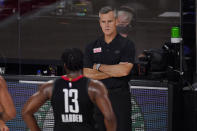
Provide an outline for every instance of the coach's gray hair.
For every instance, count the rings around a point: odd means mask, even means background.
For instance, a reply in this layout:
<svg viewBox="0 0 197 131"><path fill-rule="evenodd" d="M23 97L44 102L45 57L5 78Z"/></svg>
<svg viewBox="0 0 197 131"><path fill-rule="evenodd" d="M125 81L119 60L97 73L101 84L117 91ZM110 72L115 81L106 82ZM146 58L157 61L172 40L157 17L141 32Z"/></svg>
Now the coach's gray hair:
<svg viewBox="0 0 197 131"><path fill-rule="evenodd" d="M110 12L111 11L115 12L114 13L114 17L117 18L117 10L113 8L110 6L104 6L106 7L102 7L99 11L99 17L100 19L100 14L106 14Z"/></svg>

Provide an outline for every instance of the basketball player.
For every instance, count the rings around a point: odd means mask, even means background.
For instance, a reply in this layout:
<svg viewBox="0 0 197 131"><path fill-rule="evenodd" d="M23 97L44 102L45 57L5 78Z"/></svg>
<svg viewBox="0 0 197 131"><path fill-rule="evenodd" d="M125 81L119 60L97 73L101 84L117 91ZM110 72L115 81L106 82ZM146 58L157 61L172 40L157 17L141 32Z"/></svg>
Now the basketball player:
<svg viewBox="0 0 197 131"><path fill-rule="evenodd" d="M0 76L0 131L9 131L9 129L6 125L5 122L6 122L11 119L13 119L16 115L16 110L12 99L8 91L6 82L2 76Z"/></svg>
<svg viewBox="0 0 197 131"><path fill-rule="evenodd" d="M24 107L22 113L23 118L28 127L32 131L38 131L40 130L35 118L34 119L33 115L47 100L51 100L51 104L53 109L54 117L55 120L54 131L94 131L94 125L93 114L94 104L99 108L102 113L104 117L104 121L107 131L116 131L116 119L113 112L110 102L108 98L108 93L104 85L100 81L92 80L87 78L82 75L83 61L83 53L78 49L75 48L71 49L66 49L63 53L61 57L64 63L64 68L67 74L58 79L53 82L42 85L38 92L31 96L31 97L27 102Z"/></svg>

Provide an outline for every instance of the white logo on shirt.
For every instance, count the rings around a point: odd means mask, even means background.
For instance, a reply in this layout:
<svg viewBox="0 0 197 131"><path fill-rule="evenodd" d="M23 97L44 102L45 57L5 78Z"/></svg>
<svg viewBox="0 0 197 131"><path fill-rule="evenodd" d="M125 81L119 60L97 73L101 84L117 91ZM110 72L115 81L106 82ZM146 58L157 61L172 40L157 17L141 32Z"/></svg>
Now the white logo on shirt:
<svg viewBox="0 0 197 131"><path fill-rule="evenodd" d="M94 48L93 51L93 53L98 53L102 52L102 48L100 47L96 48Z"/></svg>

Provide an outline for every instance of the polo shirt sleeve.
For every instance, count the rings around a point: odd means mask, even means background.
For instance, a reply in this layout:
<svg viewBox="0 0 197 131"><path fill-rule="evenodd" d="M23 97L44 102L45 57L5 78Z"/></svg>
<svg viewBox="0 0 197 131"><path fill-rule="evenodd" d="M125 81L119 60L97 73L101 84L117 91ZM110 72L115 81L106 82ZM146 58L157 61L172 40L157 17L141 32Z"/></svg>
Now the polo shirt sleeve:
<svg viewBox="0 0 197 131"><path fill-rule="evenodd" d="M88 44L85 49L84 58L83 63L83 67L86 68L92 68L93 67L92 54L92 49L90 45L91 44Z"/></svg>
<svg viewBox="0 0 197 131"><path fill-rule="evenodd" d="M125 47L123 47L123 49L121 53L121 58L120 62L125 62L134 63L135 61L135 47L133 42L129 41L128 41Z"/></svg>

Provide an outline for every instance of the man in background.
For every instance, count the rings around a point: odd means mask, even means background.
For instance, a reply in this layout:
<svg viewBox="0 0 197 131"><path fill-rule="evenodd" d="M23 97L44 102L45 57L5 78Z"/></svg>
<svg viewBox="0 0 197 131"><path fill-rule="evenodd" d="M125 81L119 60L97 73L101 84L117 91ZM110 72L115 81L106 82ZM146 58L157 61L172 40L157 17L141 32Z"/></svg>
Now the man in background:
<svg viewBox="0 0 197 131"><path fill-rule="evenodd" d="M128 34L131 30L132 26L131 22L133 21L134 17L134 10L131 8L127 6L122 6L118 9L117 14L117 32L121 35L126 38L128 37Z"/></svg>
<svg viewBox="0 0 197 131"><path fill-rule="evenodd" d="M133 66L135 55L135 50L134 45L131 41L127 39L118 34L116 29L117 19L117 14L116 10L111 7L107 6L100 9L99 14L99 20L100 26L103 32L103 36L100 37L96 40L87 45L85 51L84 63L84 67L83 71L85 76L97 80L101 80L106 86L108 90L111 103L117 119L117 131L131 131L131 106L129 86L128 84L129 78L128 76ZM98 124L98 131L105 131L102 114L96 109L96 120Z"/></svg>

